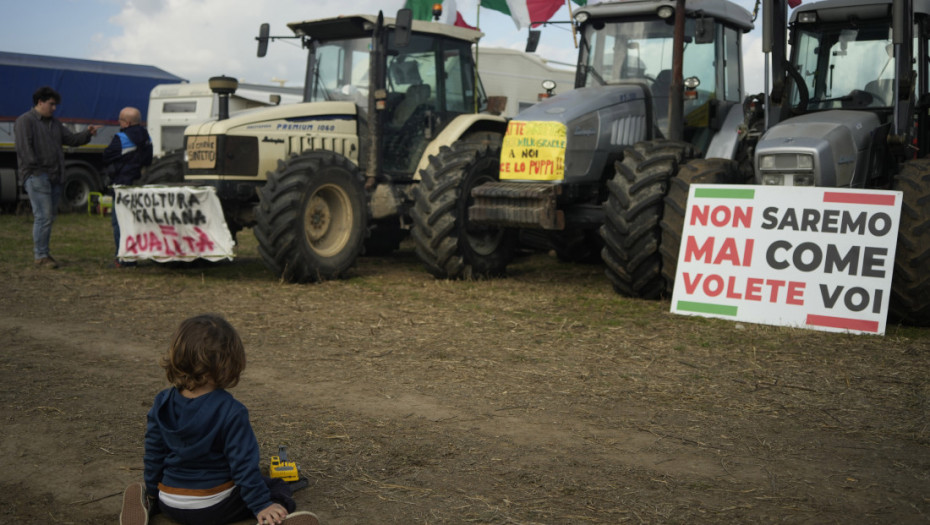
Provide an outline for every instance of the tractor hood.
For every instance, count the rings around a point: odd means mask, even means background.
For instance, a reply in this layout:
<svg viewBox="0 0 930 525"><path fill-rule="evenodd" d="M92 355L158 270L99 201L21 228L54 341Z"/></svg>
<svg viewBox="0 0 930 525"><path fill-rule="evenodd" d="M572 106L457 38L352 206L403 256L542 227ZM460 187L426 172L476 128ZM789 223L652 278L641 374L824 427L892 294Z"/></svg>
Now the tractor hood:
<svg viewBox="0 0 930 525"><path fill-rule="evenodd" d="M617 155L620 148L651 137L652 105L647 102L646 85L635 83L582 88L569 91L547 99L519 113L512 121L529 123L544 122L561 124L560 131L564 130L564 178L573 182L586 180L597 181L601 176L600 170L592 174L592 166L613 166L612 157ZM532 134L534 129L543 130L535 133L552 133L553 126L544 127L531 125L521 128L510 126L510 130L527 130ZM516 150L508 153L516 158L521 154L509 130L504 148L513 143ZM533 179L524 173L502 174L501 179ZM537 143L550 137L538 135L527 137Z"/></svg>
<svg viewBox="0 0 930 525"><path fill-rule="evenodd" d="M359 152L356 105L351 102L334 102L330 101L293 104L238 113L227 119L210 121L188 126L185 131L185 142L187 165L185 180L200 180L221 178L257 181L260 176L276 169L278 160L286 158L292 153L308 147L331 149L358 163Z"/></svg>
<svg viewBox="0 0 930 525"><path fill-rule="evenodd" d="M351 102L310 102L263 108L239 112L224 120L213 120L192 124L186 128L185 135L218 135L225 134L233 130L249 130L249 132L269 132L277 130L298 129L293 127L287 128L288 125L296 125L304 121L335 117L339 118L354 117L357 113L357 106Z"/></svg>
<svg viewBox="0 0 930 525"><path fill-rule="evenodd" d="M871 168L868 164L870 147L888 131L887 126L881 126L878 116L872 112L835 110L811 113L786 120L776 125L763 135L756 148L754 163L757 183L763 183L764 175L782 173L794 176L802 172L814 173L814 185L829 187L861 187Z"/></svg>
<svg viewBox="0 0 930 525"><path fill-rule="evenodd" d="M645 97L643 85L636 83L588 87L571 90L546 99L522 111L516 116L514 120L534 121L538 120L557 121L567 123L602 109L620 105L627 102L642 101Z"/></svg>

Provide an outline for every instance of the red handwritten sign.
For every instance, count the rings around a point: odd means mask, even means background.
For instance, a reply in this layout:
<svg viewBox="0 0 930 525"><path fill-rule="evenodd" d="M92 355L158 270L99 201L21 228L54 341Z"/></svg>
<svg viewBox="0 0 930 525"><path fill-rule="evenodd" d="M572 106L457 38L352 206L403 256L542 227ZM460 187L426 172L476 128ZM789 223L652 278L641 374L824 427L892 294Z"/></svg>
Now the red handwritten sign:
<svg viewBox="0 0 930 525"><path fill-rule="evenodd" d="M150 259L163 262L170 261L189 261L199 258L211 260L232 259L234 244L225 221L220 203L213 187L200 187L196 188L161 186L125 187L117 186L114 207L120 227L121 238L118 257L124 260Z"/></svg>

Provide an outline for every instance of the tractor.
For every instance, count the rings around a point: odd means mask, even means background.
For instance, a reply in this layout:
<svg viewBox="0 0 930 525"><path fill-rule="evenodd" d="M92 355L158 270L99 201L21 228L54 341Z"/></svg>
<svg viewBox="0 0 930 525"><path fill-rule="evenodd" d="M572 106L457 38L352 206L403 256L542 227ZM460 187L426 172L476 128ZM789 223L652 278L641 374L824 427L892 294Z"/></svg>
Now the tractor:
<svg viewBox="0 0 930 525"><path fill-rule="evenodd" d="M753 14L728 0L636 0L589 5L575 12L574 21L580 40L574 89L558 93L519 113L508 125L502 144L492 144L477 157L446 147L422 173L412 214L416 252L430 273L439 278L502 276L520 246L532 245L553 250L564 261L605 261L607 274L616 290L630 296L657 297L665 291L660 269L660 221L667 185L682 161L695 157L751 158L752 137L757 137L762 115L757 110L744 108L741 60L741 36L753 28ZM748 180L753 175L748 160L739 175Z"/></svg>
<svg viewBox="0 0 930 525"><path fill-rule="evenodd" d="M230 118L222 103L236 90L237 82L227 76L210 79L221 105L219 119L189 126L185 131L185 183L215 186L227 224L233 232L252 226L263 262L277 277L290 282L312 282L342 277L361 254L389 253L397 247L409 224L408 214L420 172L443 146L471 152L485 151L490 143L499 143L506 126L505 118L481 112L488 104L477 76L472 49L482 35L479 31L433 22L413 20L410 10L401 9L395 19L382 16L357 15L289 23L294 36L271 36L267 23L261 26L258 56L266 55L268 43L279 38L297 38L308 51L303 102L238 113Z"/></svg>
<svg viewBox="0 0 930 525"><path fill-rule="evenodd" d="M927 84L930 79L930 2L923 0L827 0L804 4L792 11L789 22L786 4L780 0L763 0L763 51L771 54L772 89L765 108L767 124L754 149L754 183L761 185L802 186L896 190L903 195L889 309L890 319L914 325L930 325L930 157L930 91ZM663 216L663 271L670 289L674 279L688 187L692 183L730 183L739 166L726 159L699 159L684 164L672 182Z"/></svg>

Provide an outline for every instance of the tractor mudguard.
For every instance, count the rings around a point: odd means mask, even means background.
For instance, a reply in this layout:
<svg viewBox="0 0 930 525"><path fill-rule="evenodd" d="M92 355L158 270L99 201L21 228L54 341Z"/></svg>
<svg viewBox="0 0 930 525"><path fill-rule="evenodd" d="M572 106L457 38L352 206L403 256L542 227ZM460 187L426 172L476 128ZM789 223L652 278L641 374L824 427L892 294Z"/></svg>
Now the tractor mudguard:
<svg viewBox="0 0 930 525"><path fill-rule="evenodd" d="M420 160L414 175L414 180L420 181L420 171L429 168L429 157L438 155L441 147L451 145L473 130L496 132L503 134L506 129L507 120L503 117L487 114L464 114L458 116L451 122L429 143Z"/></svg>

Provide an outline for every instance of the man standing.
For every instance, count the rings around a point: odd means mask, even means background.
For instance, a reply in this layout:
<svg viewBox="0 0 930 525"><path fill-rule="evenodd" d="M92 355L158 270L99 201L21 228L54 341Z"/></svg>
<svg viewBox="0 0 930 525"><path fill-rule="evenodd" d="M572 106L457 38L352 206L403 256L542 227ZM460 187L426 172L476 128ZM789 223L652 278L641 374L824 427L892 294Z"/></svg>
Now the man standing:
<svg viewBox="0 0 930 525"><path fill-rule="evenodd" d="M151 165L153 154L152 141L147 131L141 124L141 112L135 107L125 107L120 112L119 116L120 132L115 135L103 154L103 161L106 166L113 185L131 185L142 176L141 167ZM117 268L136 265L136 262L124 262L117 259L120 245L120 230L115 209L111 216L117 258L113 264Z"/></svg>
<svg viewBox="0 0 930 525"><path fill-rule="evenodd" d="M34 245L34 261L37 268L57 268L58 264L49 254L49 245L52 224L57 216L57 210L62 192L64 157L63 145L80 146L88 143L100 127L90 124L87 129L78 133L72 133L53 115L62 100L58 92L47 86L38 89L33 95L33 108L19 117L14 124L15 146L17 155L19 176L29 197L34 217L33 235Z"/></svg>

